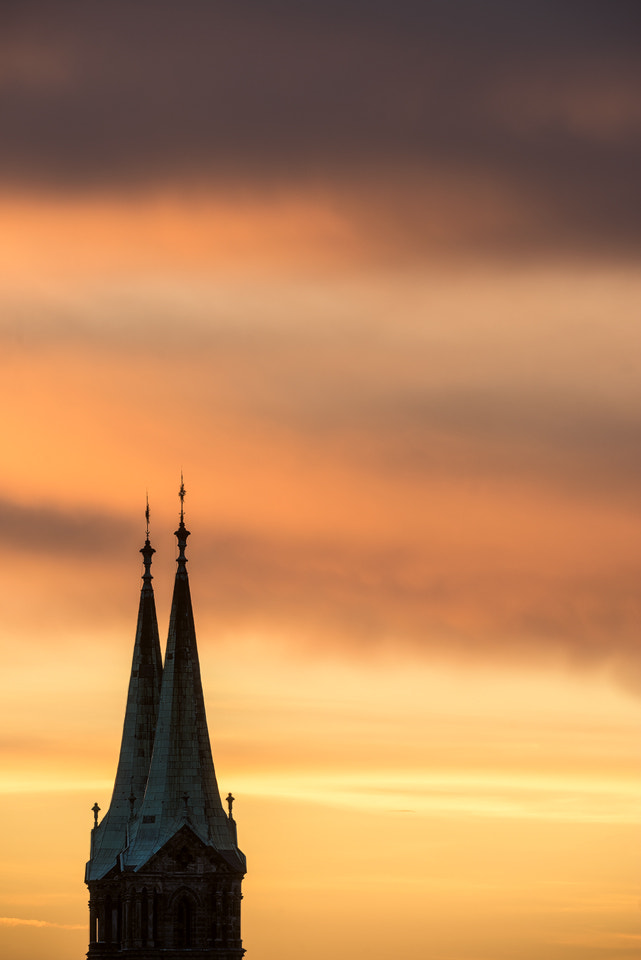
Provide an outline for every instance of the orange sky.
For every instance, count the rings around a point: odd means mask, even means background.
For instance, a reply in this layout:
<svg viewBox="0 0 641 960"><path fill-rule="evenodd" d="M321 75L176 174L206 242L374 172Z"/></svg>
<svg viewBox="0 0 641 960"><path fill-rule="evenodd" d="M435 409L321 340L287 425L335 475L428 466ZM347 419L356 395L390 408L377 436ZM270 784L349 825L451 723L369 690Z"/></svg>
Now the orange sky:
<svg viewBox="0 0 641 960"><path fill-rule="evenodd" d="M45 4L6 16L0 94L7 149L0 161L0 387L3 399L0 534L4 541L0 899L0 954L7 960L81 958L87 948L87 894L82 882L95 800L106 811L114 776L135 625L146 490L150 497L156 598L162 635L167 630L181 468L185 476L191 582L214 756L221 790L236 795L240 845L248 857L242 932L250 960L377 960L403 954L435 960L618 960L638 956L641 945L639 863L640 570L639 537L640 283L634 128L638 64L628 39L637 25L587 10L578 28L566 9L529 5L522 24L497 1L483 23L465 0L447 7L375 4L367 20L351 1L305 17L290 3L269 18L249 0L214 23L209 6L193 0L192 23L158 2L151 33L142 16L115 2L108 15L73 4L53 20Z"/></svg>

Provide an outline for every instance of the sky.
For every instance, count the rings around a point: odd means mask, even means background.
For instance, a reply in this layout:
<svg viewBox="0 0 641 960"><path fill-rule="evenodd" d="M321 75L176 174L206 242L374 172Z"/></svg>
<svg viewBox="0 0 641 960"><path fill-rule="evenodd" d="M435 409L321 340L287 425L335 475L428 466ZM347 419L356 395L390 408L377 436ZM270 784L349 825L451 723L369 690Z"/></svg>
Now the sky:
<svg viewBox="0 0 641 960"><path fill-rule="evenodd" d="M82 958L89 934L84 877L94 801L107 810L116 767L141 583L145 498L149 494L154 583L161 635L167 637L181 469L185 479L191 585L212 744L221 792L234 792L240 846L248 856L242 933L250 960L376 960L404 954L434 960L627 960L641 953L640 802L641 624L641 277L639 5L625 0L360 2L35 2L20 0L0 9L0 389L3 409L0 509L3 569L0 699L0 952L6 960Z"/></svg>

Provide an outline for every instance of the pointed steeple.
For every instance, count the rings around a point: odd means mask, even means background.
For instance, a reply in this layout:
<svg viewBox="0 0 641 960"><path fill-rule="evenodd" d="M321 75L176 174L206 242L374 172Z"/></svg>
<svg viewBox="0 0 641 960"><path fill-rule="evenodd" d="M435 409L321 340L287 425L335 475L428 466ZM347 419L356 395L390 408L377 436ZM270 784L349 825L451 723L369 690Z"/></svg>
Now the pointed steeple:
<svg viewBox="0 0 641 960"><path fill-rule="evenodd" d="M205 845L215 848L235 868L244 871L244 857L237 847L232 823L223 809L216 779L207 725L185 551L189 533L184 524L184 484L181 477L180 500L180 522L176 534L179 550L154 747L144 799L132 831L132 842L121 858L123 868L138 870L186 824Z"/></svg>
<svg viewBox="0 0 641 960"><path fill-rule="evenodd" d="M146 540L141 550L144 567L132 664L119 760L111 803L106 815L93 831L91 858L87 866L87 879L100 879L116 864L119 854L128 842L128 825L142 803L150 765L159 704L162 672L162 662L151 570L152 557L155 552L149 541L149 504L147 499L146 512Z"/></svg>

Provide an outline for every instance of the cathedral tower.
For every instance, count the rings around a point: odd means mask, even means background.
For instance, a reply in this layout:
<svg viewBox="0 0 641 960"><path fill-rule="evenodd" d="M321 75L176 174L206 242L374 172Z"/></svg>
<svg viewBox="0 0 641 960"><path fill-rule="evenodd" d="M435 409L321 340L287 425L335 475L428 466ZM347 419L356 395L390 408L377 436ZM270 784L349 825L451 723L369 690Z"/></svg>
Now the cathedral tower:
<svg viewBox="0 0 641 960"><path fill-rule="evenodd" d="M240 937L241 882L246 870L245 857L238 848L231 793L228 798L229 812L224 811L217 784L207 726L185 552L188 534L184 522L184 488L181 484L180 525L176 532L179 550L164 668L160 668L160 653L150 569L153 551L148 538L141 552L146 562L121 750L112 800L108 812L99 824L97 804L86 878L90 894L90 931L89 960L118 956L135 960L160 960L241 960L244 951Z"/></svg>

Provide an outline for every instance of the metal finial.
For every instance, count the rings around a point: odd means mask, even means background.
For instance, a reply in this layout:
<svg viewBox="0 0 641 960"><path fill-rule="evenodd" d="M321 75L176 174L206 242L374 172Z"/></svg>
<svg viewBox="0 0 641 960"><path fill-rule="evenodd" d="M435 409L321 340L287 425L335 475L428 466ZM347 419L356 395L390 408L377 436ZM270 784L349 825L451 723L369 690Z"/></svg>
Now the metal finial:
<svg viewBox="0 0 641 960"><path fill-rule="evenodd" d="M226 798L226 801L228 805L229 811L229 820L233 819L232 810L233 804L235 799L230 792Z"/></svg>
<svg viewBox="0 0 641 960"><path fill-rule="evenodd" d="M97 802L95 802L93 808L92 806L92 811L94 814L94 828L97 827L98 823L98 812L99 814L101 808L99 806Z"/></svg>
<svg viewBox="0 0 641 960"><path fill-rule="evenodd" d="M184 520L184 500L186 492L183 477L183 473L181 469L181 484L179 494L181 504L180 516L181 524Z"/></svg>
<svg viewBox="0 0 641 960"><path fill-rule="evenodd" d="M179 494L181 503L179 528L175 533L178 539L179 555L177 559L178 565L178 569L177 574L184 578L186 575L186 569L185 565L187 561L185 553L187 538L191 533L185 528L184 521L184 508L185 488L181 469L181 484Z"/></svg>
<svg viewBox="0 0 641 960"><path fill-rule="evenodd" d="M156 551L151 545L149 539L150 514L148 492L146 495L146 507L145 511L146 527L146 540L144 545L140 551L143 555L144 569L143 580L147 588L150 588L152 578L151 569L152 556Z"/></svg>

